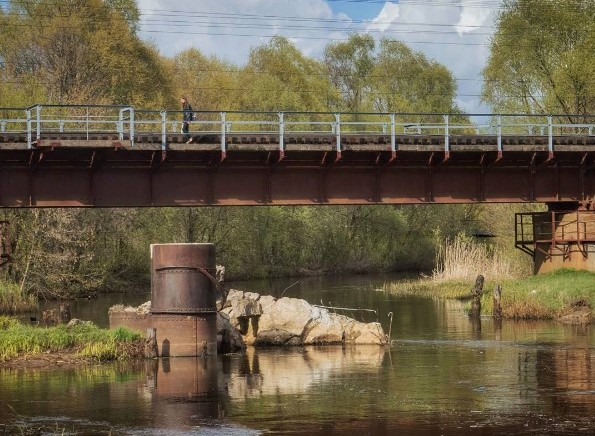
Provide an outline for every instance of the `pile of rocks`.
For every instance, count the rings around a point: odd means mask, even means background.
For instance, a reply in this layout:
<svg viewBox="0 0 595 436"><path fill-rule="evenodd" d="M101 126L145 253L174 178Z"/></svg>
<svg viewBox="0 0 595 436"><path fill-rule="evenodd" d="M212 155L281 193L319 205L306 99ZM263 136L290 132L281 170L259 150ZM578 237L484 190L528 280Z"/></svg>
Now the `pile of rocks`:
<svg viewBox="0 0 595 436"><path fill-rule="evenodd" d="M256 293L230 290L226 303L218 315L218 327L219 335L231 339L230 348L238 350L240 339L247 345L265 346L331 344L355 344L384 345L388 344L388 339L379 322L363 323L343 315L331 313L328 309L312 305L302 299L284 297L277 299L271 296L261 296Z"/></svg>

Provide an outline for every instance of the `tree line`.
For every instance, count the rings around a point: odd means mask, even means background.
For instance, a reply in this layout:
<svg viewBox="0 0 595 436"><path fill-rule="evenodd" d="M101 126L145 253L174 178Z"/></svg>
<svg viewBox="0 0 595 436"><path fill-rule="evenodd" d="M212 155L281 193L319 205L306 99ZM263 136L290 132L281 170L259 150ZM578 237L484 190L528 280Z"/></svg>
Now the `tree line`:
<svg viewBox="0 0 595 436"><path fill-rule="evenodd" d="M0 12L0 107L22 107L36 102L60 104L131 104L141 108L178 109L178 96L187 95L196 110L336 111L349 112L425 112L462 114L456 103L456 80L447 68L395 39L383 38L378 41L368 34L351 34L345 41L329 43L319 58L307 57L289 40L279 35L253 48L243 66L189 49L169 58L138 36L140 11L133 0L12 0ZM432 268L436 242L442 237L491 229L504 236L503 243L511 246L513 228L510 224L511 208L506 206L461 205L457 206L378 206L211 208L3 210L1 215L12 223L14 260L0 273L4 282L47 298L85 294L148 280L148 244L158 242L216 242L220 261L226 265L231 278ZM504 0L484 75L483 98L497 111L551 112L587 114L595 110L594 52L595 30L595 4L586 0Z"/></svg>

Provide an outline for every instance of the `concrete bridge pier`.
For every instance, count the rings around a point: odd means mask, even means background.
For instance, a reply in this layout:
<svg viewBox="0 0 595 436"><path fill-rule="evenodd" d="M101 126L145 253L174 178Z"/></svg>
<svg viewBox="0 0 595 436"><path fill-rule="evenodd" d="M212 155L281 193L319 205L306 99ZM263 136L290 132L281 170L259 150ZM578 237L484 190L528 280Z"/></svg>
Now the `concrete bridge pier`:
<svg viewBox="0 0 595 436"><path fill-rule="evenodd" d="M533 257L535 274L545 273L564 268L570 268L595 272L595 205L590 202L585 203L562 202L548 204L548 212L524 213L516 214L516 224L515 228L516 242L515 246Z"/></svg>

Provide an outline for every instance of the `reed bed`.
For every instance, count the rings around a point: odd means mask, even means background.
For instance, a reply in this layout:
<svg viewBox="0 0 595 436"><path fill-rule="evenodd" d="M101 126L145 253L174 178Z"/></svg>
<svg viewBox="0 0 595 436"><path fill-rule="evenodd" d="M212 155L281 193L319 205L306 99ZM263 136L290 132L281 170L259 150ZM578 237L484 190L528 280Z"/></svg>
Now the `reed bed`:
<svg viewBox="0 0 595 436"><path fill-rule="evenodd" d="M459 235L452 240L446 239L437 247L436 266L432 274L432 279L439 282L450 281L472 281L479 275L500 280L507 279L512 279L523 275L523 266L506 256L502 250L483 243L476 242L462 235Z"/></svg>
<svg viewBox="0 0 595 436"><path fill-rule="evenodd" d="M12 283L0 282L0 314L14 314L33 311L37 308L37 300L34 296L25 294L18 285Z"/></svg>

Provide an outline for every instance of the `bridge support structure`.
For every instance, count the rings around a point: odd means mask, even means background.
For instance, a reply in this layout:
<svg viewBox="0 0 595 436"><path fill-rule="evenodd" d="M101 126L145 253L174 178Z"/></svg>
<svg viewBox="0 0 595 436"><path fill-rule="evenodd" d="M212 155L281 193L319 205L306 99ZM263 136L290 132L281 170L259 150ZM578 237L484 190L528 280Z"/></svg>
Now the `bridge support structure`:
<svg viewBox="0 0 595 436"><path fill-rule="evenodd" d="M595 205L591 203L550 203L546 212L517 213L515 221L515 246L533 257L534 265L534 274L550 272L557 269L568 268L595 272Z"/></svg>

